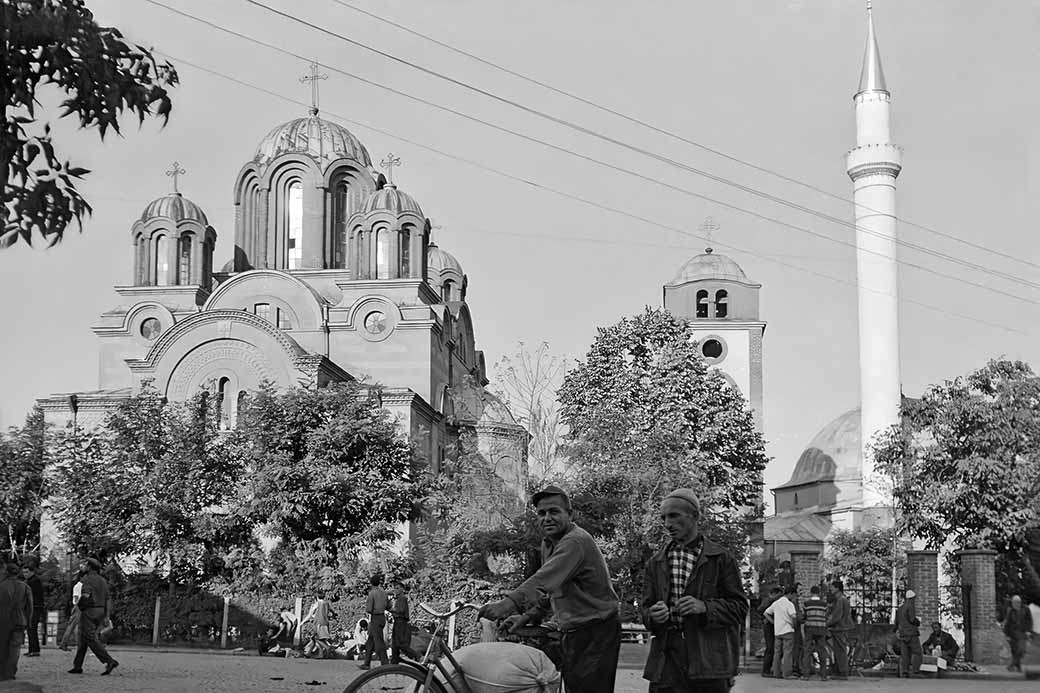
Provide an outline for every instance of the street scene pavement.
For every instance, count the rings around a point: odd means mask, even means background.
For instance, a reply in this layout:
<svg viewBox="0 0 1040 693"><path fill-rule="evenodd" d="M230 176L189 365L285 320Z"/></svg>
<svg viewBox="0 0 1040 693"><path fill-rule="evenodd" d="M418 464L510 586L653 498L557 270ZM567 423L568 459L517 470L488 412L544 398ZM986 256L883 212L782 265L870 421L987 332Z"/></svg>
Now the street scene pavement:
<svg viewBox="0 0 1040 693"><path fill-rule="evenodd" d="M106 693L120 691L139 693L178 693L256 691L342 691L359 673L356 661L287 659L185 651L153 651L111 648L120 665L110 677L99 676L103 667L89 655L82 675L68 675L72 654L46 648L40 658L23 658L19 664L18 681L35 683L48 693ZM1037 682L1010 676L999 668L993 668L973 679L905 680L890 678L862 678L830 682L765 679L756 674L744 674L738 677L733 693L757 693L767 691L842 691L848 693L884 693L889 691L940 692L1005 691L1011 693L1035 692L1040 689ZM644 693L648 688L638 669L620 669L615 693Z"/></svg>

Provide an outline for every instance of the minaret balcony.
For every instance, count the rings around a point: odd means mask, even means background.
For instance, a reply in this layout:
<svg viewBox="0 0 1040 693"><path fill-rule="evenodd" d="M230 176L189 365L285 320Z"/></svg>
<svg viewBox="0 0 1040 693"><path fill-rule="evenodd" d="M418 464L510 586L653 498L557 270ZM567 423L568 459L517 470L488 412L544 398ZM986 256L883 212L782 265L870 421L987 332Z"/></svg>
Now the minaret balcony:
<svg viewBox="0 0 1040 693"><path fill-rule="evenodd" d="M902 150L899 146L891 144L871 144L857 147L848 152L846 156L846 166L848 174L853 180L870 175L887 175L896 178L901 170Z"/></svg>

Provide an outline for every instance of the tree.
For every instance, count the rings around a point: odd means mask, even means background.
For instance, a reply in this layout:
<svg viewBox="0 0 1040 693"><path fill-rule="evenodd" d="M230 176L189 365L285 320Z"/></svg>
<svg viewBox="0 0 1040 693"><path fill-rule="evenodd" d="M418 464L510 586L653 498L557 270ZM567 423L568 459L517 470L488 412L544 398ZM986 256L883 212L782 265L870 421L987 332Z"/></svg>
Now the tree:
<svg viewBox="0 0 1040 693"><path fill-rule="evenodd" d="M514 355L502 357L495 366L497 381L503 389L502 396L506 403L517 416L519 422L527 428L531 437L528 452L529 474L533 484L539 485L566 473L566 461L562 453L563 426L556 398L556 390L560 385L567 367L566 359L553 355L547 343L543 341L532 353L523 342L519 342Z"/></svg>
<svg viewBox="0 0 1040 693"><path fill-rule="evenodd" d="M97 127L102 139L110 128L120 133L120 117L126 110L137 115L139 122L152 115L162 118L165 126L172 106L167 90L178 83L178 74L169 62L158 63L150 50L127 44L117 29L97 26L83 0L23 0L0 3L0 103L3 109L3 129L0 133L0 178L6 225L0 236L0 249L21 239L30 244L36 232L52 245L60 241L67 226L75 219L82 230L82 218L92 210L74 184L90 171L62 161L53 144L49 125L34 135L26 128L36 123L36 109L40 103L39 88L51 84L68 95L61 103L63 117L75 114L82 128Z"/></svg>
<svg viewBox="0 0 1040 693"><path fill-rule="evenodd" d="M35 551L39 541L39 524L42 502L46 494L46 486L44 480L44 420L42 410L35 406L27 416L23 427L12 427L7 435L0 434L0 533L0 547L10 555Z"/></svg>
<svg viewBox="0 0 1040 693"><path fill-rule="evenodd" d="M893 496L899 510L899 528L925 541L931 549L939 549L949 540L961 548L993 548L1012 564L997 592L1024 590L1036 600L1040 600L1040 580L1032 558L1040 530L1040 379L1025 362L995 359L973 373L930 387L919 400L904 400L901 424L883 434L874 448L878 471L894 480Z"/></svg>
<svg viewBox="0 0 1040 693"><path fill-rule="evenodd" d="M609 562L627 603L637 597L642 580L642 568L660 534L657 510L660 499L672 488L690 486L701 492L705 528L740 556L745 553L747 537L743 522L746 514L761 515L762 472L767 462L762 436L757 432L748 402L716 370L709 370L691 336L688 323L664 311L647 309L644 313L599 330L585 358L567 373L559 393L563 420L568 429L565 448L577 471L575 503L587 525L605 542Z"/></svg>
<svg viewBox="0 0 1040 693"><path fill-rule="evenodd" d="M907 542L900 540L894 528L873 528L868 530L837 530L829 541L824 559L825 573L843 580L854 606L866 622L889 623L892 605L890 595L893 576L897 582L905 582Z"/></svg>

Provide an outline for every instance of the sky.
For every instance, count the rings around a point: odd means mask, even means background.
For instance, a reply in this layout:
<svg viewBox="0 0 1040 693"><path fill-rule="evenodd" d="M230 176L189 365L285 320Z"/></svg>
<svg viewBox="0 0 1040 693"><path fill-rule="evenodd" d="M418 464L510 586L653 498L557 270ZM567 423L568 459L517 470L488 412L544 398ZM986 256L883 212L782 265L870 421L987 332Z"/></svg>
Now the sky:
<svg viewBox="0 0 1040 693"><path fill-rule="evenodd" d="M433 220L437 244L456 255L466 269L477 342L492 365L522 342L580 359L600 327L661 303L663 285L705 245L697 230L709 215L719 226L711 243L760 284L764 340L764 415L768 454L767 488L787 481L800 451L823 425L858 403L854 231L849 225L821 219L574 131L362 49L243 0L161 0L173 7L328 65L319 91L322 116L347 126L380 162L390 151L403 161L393 176ZM624 3L613 0L348 0L359 7L495 63L704 145L696 147L497 71L330 0L258 0L268 6L490 92L742 185L851 223L851 189L842 157L854 144L853 102L866 35L865 4L854 0L748 0ZM916 396L931 384L968 373L1000 355L1036 363L1040 344L1040 193L1039 1L982 3L963 0L874 1L875 24L892 102L893 140L905 149L896 205L901 239L924 250L900 247L900 349L903 392ZM259 46L141 0L87 0L100 24L117 26L129 40L167 54L181 73L169 125L125 119L122 135L104 139L57 116L55 92L45 96L42 120L52 123L60 154L92 171L81 186L95 213L55 248L16 246L0 252L0 321L0 427L18 424L37 396L97 388L98 343L90 328L117 301L112 286L131 283L130 227L149 201L172 190L166 172L176 160L185 170L179 189L204 209L218 234L215 267L231 258L234 231L233 182L267 131L305 113L307 62ZM641 178L518 137L353 79L337 69L634 172ZM186 61L258 87L254 89L191 66ZM776 172L829 194L764 173Z"/></svg>

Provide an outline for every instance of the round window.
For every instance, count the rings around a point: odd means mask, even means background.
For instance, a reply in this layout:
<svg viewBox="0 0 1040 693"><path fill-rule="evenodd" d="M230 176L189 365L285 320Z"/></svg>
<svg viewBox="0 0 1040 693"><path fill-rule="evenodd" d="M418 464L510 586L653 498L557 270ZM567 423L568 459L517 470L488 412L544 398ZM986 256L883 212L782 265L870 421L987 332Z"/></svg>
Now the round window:
<svg viewBox="0 0 1040 693"><path fill-rule="evenodd" d="M374 335L382 334L388 327L386 315L380 311L372 311L364 318L364 326L367 332Z"/></svg>
<svg viewBox="0 0 1040 693"><path fill-rule="evenodd" d="M702 354L709 359L717 359L723 355L724 351L724 347L720 340L712 338L704 341L701 346Z"/></svg>
<svg viewBox="0 0 1040 693"><path fill-rule="evenodd" d="M161 324L159 320L153 317L150 317L141 322L140 329L140 335L149 341L154 341L159 335L162 330Z"/></svg>

